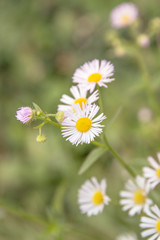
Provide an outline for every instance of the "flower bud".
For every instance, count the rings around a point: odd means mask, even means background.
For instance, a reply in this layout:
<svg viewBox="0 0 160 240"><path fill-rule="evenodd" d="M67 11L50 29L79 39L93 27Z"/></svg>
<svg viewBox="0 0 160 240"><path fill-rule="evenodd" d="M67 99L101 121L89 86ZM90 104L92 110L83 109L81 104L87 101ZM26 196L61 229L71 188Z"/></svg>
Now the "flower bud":
<svg viewBox="0 0 160 240"><path fill-rule="evenodd" d="M126 51L122 46L118 46L114 48L114 52L117 57L120 58L125 56L126 55Z"/></svg>
<svg viewBox="0 0 160 240"><path fill-rule="evenodd" d="M34 115L34 114L33 110L29 107L21 107L16 113L17 114L16 116L17 120L21 121L24 125L24 123L29 123L32 119Z"/></svg>
<svg viewBox="0 0 160 240"><path fill-rule="evenodd" d="M42 112L43 111L38 111L36 112L37 116L40 116Z"/></svg>
<svg viewBox="0 0 160 240"><path fill-rule="evenodd" d="M62 111L58 111L55 116L55 117L57 121L57 122L61 123L64 119L64 112Z"/></svg>
<svg viewBox="0 0 160 240"><path fill-rule="evenodd" d="M150 40L148 36L149 35L144 34L140 34L137 38L137 43L140 47L147 48L150 44Z"/></svg>
<svg viewBox="0 0 160 240"><path fill-rule="evenodd" d="M47 137L43 135L38 135L36 139L37 142L40 143L44 143L47 139Z"/></svg>

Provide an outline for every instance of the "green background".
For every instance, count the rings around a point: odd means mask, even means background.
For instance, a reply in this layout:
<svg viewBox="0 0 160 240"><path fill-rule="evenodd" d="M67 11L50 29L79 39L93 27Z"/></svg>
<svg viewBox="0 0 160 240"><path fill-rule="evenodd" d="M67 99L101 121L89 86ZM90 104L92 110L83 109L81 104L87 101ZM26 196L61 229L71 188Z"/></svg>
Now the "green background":
<svg viewBox="0 0 160 240"><path fill-rule="evenodd" d="M33 130L34 122L29 125L24 125L15 119L17 109L22 106L32 106L32 102L36 102L45 112L55 113L62 94L70 94L69 89L72 85L72 76L76 68L85 62L96 58L110 60L115 65L115 81L109 84L109 89L102 89L102 98L107 119L104 123L108 125L105 131L112 145L126 161L141 175L141 167L147 164L146 159L148 155L155 155L159 149L159 123L153 118L150 122L144 123L140 121L137 116L138 111L144 107L150 107L147 95L143 87L142 76L136 61L131 55L123 58L117 58L105 38L110 30L109 16L110 12L120 1L112 1L102 0L98 1L54 0L0 0L0 7L0 122L0 240L65 239L65 240L114 239L121 233L135 231L140 237L139 222L139 217L132 218L122 211L119 205L119 191L124 188L124 183L130 176L108 152L86 172L79 177L78 173L79 169L89 152L94 149L93 145L72 146L70 142L66 142L57 128L50 126L45 126L43 132L47 137L47 142L43 144L36 143L37 130ZM112 201L109 206L106 206L102 214L88 218L86 215L81 215L77 202L77 192L84 181L95 175L99 181L103 178L107 179L107 194L111 197ZM160 54L157 43L159 38L152 40L150 48L143 51L152 80L152 84L159 105ZM143 24L142 31L151 19L159 15L160 3L156 0L133 1L138 7ZM121 112L111 125L107 124L121 106ZM50 224L46 227L42 219L49 220Z"/></svg>

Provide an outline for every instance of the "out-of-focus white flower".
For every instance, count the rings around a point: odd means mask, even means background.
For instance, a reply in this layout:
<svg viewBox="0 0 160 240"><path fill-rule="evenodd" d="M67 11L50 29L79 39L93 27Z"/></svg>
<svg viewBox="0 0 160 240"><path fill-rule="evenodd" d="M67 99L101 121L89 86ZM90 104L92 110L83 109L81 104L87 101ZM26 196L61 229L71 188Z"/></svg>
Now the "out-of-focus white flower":
<svg viewBox="0 0 160 240"><path fill-rule="evenodd" d="M99 116L95 117L98 112L100 108L94 104L95 105L89 105L85 106L83 102L82 106L82 110L79 104L72 105L75 110L69 117L65 118L63 122L62 123L62 133L63 137L67 137L66 141L67 140L69 140L72 144L76 144L76 145L85 143L88 144L92 141L93 141L96 136L99 136L102 131L102 129L104 126L100 124L105 118L106 118L102 112Z"/></svg>
<svg viewBox="0 0 160 240"><path fill-rule="evenodd" d="M78 202L80 206L80 209L83 214L85 213L89 216L94 215L96 215L104 210L104 205L108 205L110 200L110 198L106 195L106 191L107 185L106 181L104 178L99 184L95 177L92 177L91 180L92 181L88 180L83 184L78 192Z"/></svg>
<svg viewBox="0 0 160 240"><path fill-rule="evenodd" d="M72 94L74 98L71 97L65 94L64 94L60 100L62 102L66 104L67 105L58 105L58 111L64 111L66 116L67 112L73 112L75 111L73 107L74 104L79 104L82 110L82 103L86 104L84 105L89 105L94 103L94 102L98 100L98 90L97 90L94 92L87 98L87 89L85 88L74 86L73 85L70 89L70 91Z"/></svg>
<svg viewBox="0 0 160 240"><path fill-rule="evenodd" d="M153 206L144 213L148 216L145 216L141 217L141 221L140 226L142 229L146 229L141 234L142 237L145 238L147 237L148 240L159 240L160 238L160 211L156 204Z"/></svg>
<svg viewBox="0 0 160 240"><path fill-rule="evenodd" d="M110 18L111 23L114 28L122 28L127 26L131 24L137 19L138 15L138 10L136 6L132 3L128 2L124 3L123 3L114 8L111 13Z"/></svg>
<svg viewBox="0 0 160 240"><path fill-rule="evenodd" d="M136 214L137 212L139 215L143 208L144 212L152 202L147 196L149 192L150 188L150 184L146 181L146 179L140 176L137 176L134 183L132 180L127 181L126 188L127 191L121 191L119 195L123 198L120 200L120 204L124 207L122 209L125 211L129 210L129 215L132 216Z"/></svg>
<svg viewBox="0 0 160 240"><path fill-rule="evenodd" d="M150 183L152 188L155 188L157 185L158 184L160 183L160 153L157 154L158 159L158 163L153 157L149 156L148 159L147 159L151 166L151 168L149 167L144 167L143 170L144 177L148 179L149 183Z"/></svg>
<svg viewBox="0 0 160 240"><path fill-rule="evenodd" d="M150 44L150 40L148 35L144 34L140 34L137 38L137 43L140 47L147 48Z"/></svg>
<svg viewBox="0 0 160 240"><path fill-rule="evenodd" d="M85 89L90 90L90 92L93 92L97 83L101 88L102 86L107 87L106 83L108 83L114 80L114 78L110 78L113 76L114 71L114 67L110 62L105 60L99 61L98 59L94 59L93 61L87 62L77 69L76 70L73 76L73 82L77 83Z"/></svg>
<svg viewBox="0 0 160 240"><path fill-rule="evenodd" d="M146 107L147 108L143 108L138 111L138 119L142 122L147 122L151 121L153 115L151 109Z"/></svg>
<svg viewBox="0 0 160 240"><path fill-rule="evenodd" d="M130 234L126 234L118 236L116 239L117 240L138 240L135 234L131 233Z"/></svg>

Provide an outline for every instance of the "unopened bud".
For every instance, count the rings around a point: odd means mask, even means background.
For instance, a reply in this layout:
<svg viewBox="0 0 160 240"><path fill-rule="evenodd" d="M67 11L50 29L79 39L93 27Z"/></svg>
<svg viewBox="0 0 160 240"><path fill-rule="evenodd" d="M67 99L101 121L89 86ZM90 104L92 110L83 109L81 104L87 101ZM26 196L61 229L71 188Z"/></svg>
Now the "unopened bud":
<svg viewBox="0 0 160 240"><path fill-rule="evenodd" d="M126 55L126 51L122 46L118 46L114 48L114 52L116 56L120 58L125 56Z"/></svg>
<svg viewBox="0 0 160 240"><path fill-rule="evenodd" d="M137 38L137 44L141 47L145 48L149 46L150 44L150 40L148 36L149 35L144 34L140 34Z"/></svg>
<svg viewBox="0 0 160 240"><path fill-rule="evenodd" d="M29 107L20 107L18 111L16 112L16 116L17 120L21 121L23 124L26 123L28 123L33 119L34 115L34 110Z"/></svg>
<svg viewBox="0 0 160 240"><path fill-rule="evenodd" d="M57 122L61 123L64 119L64 112L62 111L58 111L55 116L55 117L57 121Z"/></svg>
<svg viewBox="0 0 160 240"><path fill-rule="evenodd" d="M39 116L40 116L42 112L43 111L38 111L36 112L38 117Z"/></svg>
<svg viewBox="0 0 160 240"><path fill-rule="evenodd" d="M44 143L47 139L47 137L43 135L38 135L36 139L37 142L40 143Z"/></svg>

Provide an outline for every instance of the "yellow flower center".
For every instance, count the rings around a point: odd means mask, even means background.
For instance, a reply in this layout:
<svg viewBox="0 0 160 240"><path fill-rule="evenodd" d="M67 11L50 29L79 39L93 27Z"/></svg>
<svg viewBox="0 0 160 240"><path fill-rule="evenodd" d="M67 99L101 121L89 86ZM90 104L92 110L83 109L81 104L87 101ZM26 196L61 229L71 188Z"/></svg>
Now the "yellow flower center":
<svg viewBox="0 0 160 240"><path fill-rule="evenodd" d="M160 166L156 171L156 175L157 175L159 179L160 177Z"/></svg>
<svg viewBox="0 0 160 240"><path fill-rule="evenodd" d="M92 202L96 205L99 205L103 203L104 202L103 195L100 191L96 191L93 196L92 198Z"/></svg>
<svg viewBox="0 0 160 240"><path fill-rule="evenodd" d="M156 229L159 234L160 232L160 219L159 219L156 224Z"/></svg>
<svg viewBox="0 0 160 240"><path fill-rule="evenodd" d="M102 76L100 73L95 73L91 74L88 78L88 82L97 82L101 80Z"/></svg>
<svg viewBox="0 0 160 240"><path fill-rule="evenodd" d="M79 119L78 120L76 124L76 127L79 132L87 132L91 127L92 122L91 121L90 119L86 117L83 117Z"/></svg>
<svg viewBox="0 0 160 240"><path fill-rule="evenodd" d="M137 204L144 204L146 200L146 196L144 195L144 191L140 189L138 190L134 193L133 199L136 205Z"/></svg>
<svg viewBox="0 0 160 240"><path fill-rule="evenodd" d="M82 106L83 106L82 104L83 102L86 107L87 103L88 103L86 98L79 98L75 100L74 103L74 104L78 104L78 102L82 110ZM75 111L75 110L74 109L74 111Z"/></svg>
<svg viewBox="0 0 160 240"><path fill-rule="evenodd" d="M130 19L128 15L124 15L123 17L122 15L122 19L123 23L127 24L128 22L129 24Z"/></svg>

